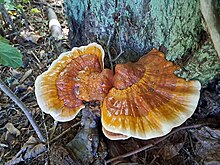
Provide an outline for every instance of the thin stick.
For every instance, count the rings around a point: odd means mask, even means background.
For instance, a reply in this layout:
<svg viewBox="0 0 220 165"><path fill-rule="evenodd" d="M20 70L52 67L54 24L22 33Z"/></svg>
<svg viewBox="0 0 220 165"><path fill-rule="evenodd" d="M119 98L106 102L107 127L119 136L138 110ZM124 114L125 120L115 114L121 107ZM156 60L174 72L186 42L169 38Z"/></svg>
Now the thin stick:
<svg viewBox="0 0 220 165"><path fill-rule="evenodd" d="M120 33L118 29L118 22L115 22L114 25L113 31L110 35L107 43L107 52L109 57L110 67L111 65L111 70L113 70L113 62L115 62L123 53L124 55L124 51L123 51L120 37ZM110 43L115 36L115 33L119 34L118 35L119 44L120 48L120 52L119 55L117 55L113 60L110 53Z"/></svg>
<svg viewBox="0 0 220 165"><path fill-rule="evenodd" d="M120 159L128 157L138 153L152 147L157 144L161 142L167 138L171 135L181 130L188 129L200 128L199 127L210 125L207 123L201 123L203 124L198 124L186 126L180 127L174 129L168 134L156 140L155 141L153 144L149 144L142 147L136 150L129 152L125 154L121 155L118 156L113 158L106 161L106 164L114 161Z"/></svg>
<svg viewBox="0 0 220 165"><path fill-rule="evenodd" d="M39 127L36 122L33 118L27 107L22 103L24 102L21 102L17 96L6 86L4 82L0 79L0 89L14 101L21 109L24 113L28 119L29 121L36 133L41 142L46 142L46 140L42 134L41 129L40 131Z"/></svg>
<svg viewBox="0 0 220 165"><path fill-rule="evenodd" d="M116 31L118 35L119 41L120 51L119 55L118 55L113 59L110 61L115 62L124 52L122 48L122 46L120 36L121 36L119 31L117 29Z"/></svg>
<svg viewBox="0 0 220 165"><path fill-rule="evenodd" d="M12 20L7 11L5 8L4 4L0 3L0 10L2 14L10 25L11 25L13 31L16 32L17 32L17 31Z"/></svg>
<svg viewBox="0 0 220 165"><path fill-rule="evenodd" d="M123 50L121 51L120 51L119 55L117 55L113 60L112 58L111 62L115 62L124 52Z"/></svg>
<svg viewBox="0 0 220 165"><path fill-rule="evenodd" d="M73 128L81 124L81 120L80 122L78 122L70 127L64 131L62 133L51 140L50 139L49 143L53 143L55 141L60 138L67 133Z"/></svg>
<svg viewBox="0 0 220 165"><path fill-rule="evenodd" d="M113 37L115 32L115 24L114 27L113 31L110 35L107 43L107 51L109 59L111 70L113 70L113 66L112 59L110 52L110 44L111 40L115 37Z"/></svg>

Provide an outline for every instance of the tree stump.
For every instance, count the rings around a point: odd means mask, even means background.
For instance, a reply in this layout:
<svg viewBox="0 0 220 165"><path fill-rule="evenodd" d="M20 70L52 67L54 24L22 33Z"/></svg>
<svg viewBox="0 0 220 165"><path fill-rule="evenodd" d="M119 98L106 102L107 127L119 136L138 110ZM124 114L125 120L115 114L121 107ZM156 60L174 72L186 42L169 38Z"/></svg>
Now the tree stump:
<svg viewBox="0 0 220 165"><path fill-rule="evenodd" d="M87 0L82 1L74 0L64 0L66 13L70 31L69 33L69 37L72 47L76 46L85 45L92 42L97 42L103 46L107 53L109 49L113 60L120 52L124 52L115 63L123 63L129 61L136 61L143 55L153 48L157 48L165 53L167 60L175 61L175 62L183 67L183 69L177 72L179 76L190 79L199 79L204 85L209 80L213 79L220 71L220 63L216 52L210 39L203 26L199 0L181 0L177 1L173 0L114 0L116 1L104 0L95 1ZM106 61L109 61L108 56L106 56Z"/></svg>

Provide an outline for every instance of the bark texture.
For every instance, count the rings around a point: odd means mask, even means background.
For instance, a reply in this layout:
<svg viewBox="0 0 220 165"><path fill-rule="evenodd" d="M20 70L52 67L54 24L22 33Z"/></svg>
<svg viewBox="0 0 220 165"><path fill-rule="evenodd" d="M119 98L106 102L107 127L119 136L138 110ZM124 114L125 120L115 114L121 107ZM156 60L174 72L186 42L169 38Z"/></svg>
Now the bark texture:
<svg viewBox="0 0 220 165"><path fill-rule="evenodd" d="M101 0L98 1L90 0L77 1L79 0L64 0L67 18L70 30L70 40L73 47L87 44L93 42L97 42L103 46L106 52L109 45L112 58L116 57L120 52L120 47L125 53L114 63L123 63L129 61L135 61L148 52L153 48L159 49L165 53L168 60L174 61L183 66L183 70L179 71L179 75L190 79L192 78L200 80L204 84L215 76L220 72L219 68L220 68L219 60L208 35L203 28L202 19L199 0L181 0L177 1L173 0ZM198 60L193 60L198 53L204 59L208 59L210 64L208 65L200 71L199 68L204 63L197 63ZM186 68L192 62L197 62L191 67ZM203 47L208 48L208 50L202 51ZM109 39L111 36L110 45L107 44ZM199 61L205 62L203 59Z"/></svg>

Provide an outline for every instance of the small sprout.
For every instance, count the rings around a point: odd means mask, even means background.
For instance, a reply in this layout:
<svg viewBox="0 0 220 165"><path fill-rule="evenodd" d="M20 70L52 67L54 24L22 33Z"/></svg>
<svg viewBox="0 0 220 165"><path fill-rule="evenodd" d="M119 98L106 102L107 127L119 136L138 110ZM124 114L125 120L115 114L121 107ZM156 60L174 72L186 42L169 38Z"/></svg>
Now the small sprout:
<svg viewBox="0 0 220 165"><path fill-rule="evenodd" d="M32 8L31 11L32 14L37 14L42 12L40 10L36 8Z"/></svg>
<svg viewBox="0 0 220 165"><path fill-rule="evenodd" d="M29 0L22 0L23 3L29 3L31 1Z"/></svg>
<svg viewBox="0 0 220 165"><path fill-rule="evenodd" d="M19 4L15 7L18 8L16 9L23 10L23 5Z"/></svg>

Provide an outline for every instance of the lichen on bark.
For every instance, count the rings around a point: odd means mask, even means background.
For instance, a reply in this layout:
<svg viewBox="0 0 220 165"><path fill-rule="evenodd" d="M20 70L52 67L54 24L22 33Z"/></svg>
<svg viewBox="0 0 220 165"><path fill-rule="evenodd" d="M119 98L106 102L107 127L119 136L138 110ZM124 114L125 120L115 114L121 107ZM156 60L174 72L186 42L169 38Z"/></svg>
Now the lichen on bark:
<svg viewBox="0 0 220 165"><path fill-rule="evenodd" d="M207 85L207 83L215 77L215 76L220 75L220 60L218 57L217 53L214 48L213 44L212 44L210 40L202 45L202 47L193 53L191 58L185 63L184 67L177 71L176 70L176 74L180 77L187 79L187 80L192 79L196 79L200 81L203 85Z"/></svg>
<svg viewBox="0 0 220 165"><path fill-rule="evenodd" d="M177 59L182 57L185 53L191 51L195 49L197 44L199 43L202 37L201 34L203 28L201 24L201 16L199 2L198 0L192 1L188 1L182 0L178 1L172 0L163 0L159 1L151 1L151 18L156 21L154 23L155 31L154 35L156 36L152 38L153 43L159 43L156 45L164 45L167 49L167 53L166 58L173 61Z"/></svg>
<svg viewBox="0 0 220 165"><path fill-rule="evenodd" d="M104 0L97 1L91 0L86 0L82 1L74 0L64 0L67 17L70 29L70 40L73 46L85 45L91 42L99 42L104 48L106 53L108 40L113 31L114 27L117 27L111 43L110 51L113 59L119 52L120 42L124 53L115 63L120 63L130 61L137 61L140 57L148 52L153 48L161 49L166 54L166 58L179 64L186 70L191 72L186 74L185 78L190 79L195 78L199 80L204 84L219 73L219 67L216 53L211 43L208 43L209 38L202 25L202 19L199 0L178 0L180 1L172 0L114 0L116 1ZM118 20L113 19L113 15L118 15ZM186 58L189 63L185 63ZM204 54L204 49L207 50Z"/></svg>

